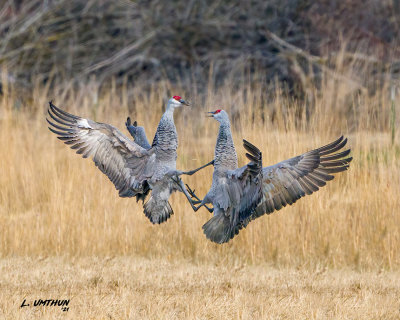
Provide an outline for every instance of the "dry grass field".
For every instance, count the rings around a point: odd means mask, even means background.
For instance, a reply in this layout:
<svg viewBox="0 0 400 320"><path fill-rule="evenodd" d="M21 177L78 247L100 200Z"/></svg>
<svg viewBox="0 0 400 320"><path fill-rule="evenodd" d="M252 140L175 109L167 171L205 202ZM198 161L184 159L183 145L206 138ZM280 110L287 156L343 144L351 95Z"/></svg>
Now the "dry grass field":
<svg viewBox="0 0 400 320"><path fill-rule="evenodd" d="M400 275L394 272L359 272L348 270L300 270L289 268L273 268L265 265L227 264L219 265L206 263L196 264L183 260L149 259L137 257L95 258L47 258L43 259L21 258L8 258L0 261L0 316L5 319L195 319L398 319L400 315ZM70 299L68 311L62 311L60 307L20 307L25 298L30 305L38 298L47 299Z"/></svg>
<svg viewBox="0 0 400 320"><path fill-rule="evenodd" d="M137 88L99 88L90 83L78 90L67 88L52 90L39 84L28 99L21 99L13 89L5 87L0 98L0 154L1 164L0 189L0 316L4 318L82 318L86 319L143 318L186 318L211 319L236 318L385 319L400 317L400 245L400 152L398 132L392 144L389 124L391 103L387 88L374 95L360 94L352 102L342 99L350 89L346 82L333 83L326 79L319 91L312 92L315 108L307 120L306 109L278 91L270 102L263 100L264 95L254 86L233 89L228 86L215 90L210 87L204 102L195 89L189 94L168 83L162 88L154 88L144 94ZM192 169L212 160L218 124L204 116L204 111L225 108L233 120L232 126L240 164L245 162L241 139L246 138L262 149L265 166L328 143L342 134L348 136L353 158L349 171L340 174L322 190L299 201L293 206L254 221L232 241L224 245L216 245L206 240L200 227L210 218L206 209L193 213L182 194L174 194L170 202L176 214L164 225L152 226L142 212L142 207L132 199L121 199L108 179L98 171L90 160L83 160L48 131L45 119L48 99L70 112L99 121L112 124L128 135L123 125L128 114L145 127L149 138L153 136L167 97L171 92L187 98L193 106L174 113L180 142L177 168ZM66 314L55 308L18 308L23 299L71 299L70 310ZM207 168L194 176L184 178L202 197L210 186L212 169ZM135 104L129 103L128 95L135 97Z"/></svg>

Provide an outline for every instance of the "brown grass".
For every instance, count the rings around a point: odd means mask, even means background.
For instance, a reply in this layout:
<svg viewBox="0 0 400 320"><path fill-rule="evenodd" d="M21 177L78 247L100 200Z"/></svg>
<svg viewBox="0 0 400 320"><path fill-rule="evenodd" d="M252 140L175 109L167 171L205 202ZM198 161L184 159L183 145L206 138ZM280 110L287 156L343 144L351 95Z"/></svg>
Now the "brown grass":
<svg viewBox="0 0 400 320"><path fill-rule="evenodd" d="M397 319L400 315L400 273L386 272L370 272L360 273L346 269L338 271L320 269L314 270L276 269L263 264L254 266L237 263L220 266L206 263L198 265L179 259L169 262L164 259L150 259L134 257L100 258L51 258L38 260L29 258L11 258L0 261L0 315L6 319L195 319ZM60 307L20 307L24 299L32 306L35 299L70 299L68 312L63 312Z"/></svg>
<svg viewBox="0 0 400 320"><path fill-rule="evenodd" d="M55 255L84 256L135 255L152 258L180 258L224 264L237 261L249 263L269 263L276 266L324 266L336 268L346 266L365 269L397 269L400 264L399 231L400 219L399 144L391 145L390 131L387 124L391 105L384 94L373 96L359 95L357 105L365 109L353 120L349 119L349 113L338 103L335 109L330 106L332 99L328 84L321 94L315 92L315 111L306 122L304 108L277 92L273 101L266 104L258 98L263 95L251 86L234 91L226 87L215 92L211 87L204 103L196 94L180 94L193 101L193 107L176 112L175 118L180 140L178 167L184 169L194 168L212 159L218 124L203 116L203 111L223 106L233 118L233 132L241 164L245 162L241 139L246 138L262 149L265 166L327 143L342 134L347 135L354 159L348 172L343 173L316 194L302 199L293 206L254 221L232 241L225 245L215 245L205 239L201 227L211 216L204 210L193 213L182 194L174 194L171 201L175 214L167 224L152 226L142 212L142 207L132 199L121 199L108 179L98 171L90 160L84 160L63 144L46 128L45 115L49 98L55 97L56 105L83 116L113 124L128 134L123 125L128 114L145 126L149 137L153 135L163 109L165 90L181 92L166 82L166 89L156 88L144 95L133 89L123 88L119 91L113 87L102 91L90 85L78 91L67 89L51 92L40 86L32 93L32 100L20 100L12 88L5 88L6 94L0 98L0 157L3 171L0 177L0 255L4 257L15 256L51 256ZM203 196L210 186L212 169L207 168L194 176L183 178ZM138 95L134 106L128 104L127 92ZM339 93L346 90L346 83L337 88ZM381 109L377 112L371 107L379 104Z"/></svg>

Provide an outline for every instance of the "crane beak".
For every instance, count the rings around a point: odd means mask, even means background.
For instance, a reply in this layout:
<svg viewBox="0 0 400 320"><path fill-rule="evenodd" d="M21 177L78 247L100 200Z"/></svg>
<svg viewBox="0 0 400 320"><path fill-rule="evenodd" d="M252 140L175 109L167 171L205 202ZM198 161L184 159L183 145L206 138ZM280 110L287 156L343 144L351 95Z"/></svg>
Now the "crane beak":
<svg viewBox="0 0 400 320"><path fill-rule="evenodd" d="M214 111L209 111L211 112L206 112L206 114L210 114L212 115L207 115L207 117L213 117L214 113Z"/></svg>
<svg viewBox="0 0 400 320"><path fill-rule="evenodd" d="M179 102L184 105L189 106L190 106L190 103L186 102L184 99L180 99Z"/></svg>

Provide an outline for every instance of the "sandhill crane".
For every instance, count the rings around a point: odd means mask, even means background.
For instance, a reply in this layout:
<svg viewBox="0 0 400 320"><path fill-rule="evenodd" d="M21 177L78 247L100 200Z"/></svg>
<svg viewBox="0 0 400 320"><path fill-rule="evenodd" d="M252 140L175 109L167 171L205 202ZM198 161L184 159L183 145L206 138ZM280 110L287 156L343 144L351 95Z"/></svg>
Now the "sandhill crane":
<svg viewBox="0 0 400 320"><path fill-rule="evenodd" d="M172 192L179 190L176 181L182 190L187 193L182 182L178 176L182 174L193 174L196 170L185 172L176 170L176 165L178 141L173 115L174 109L189 104L179 96L175 96L168 100L166 110L160 121L151 148L148 142L143 130L133 130L128 122L126 124L128 129L133 135L135 142L131 141L116 128L110 125L94 121L70 114L56 107L50 102L48 113L51 119L56 122L46 119L50 125L49 130L58 135L58 139L69 145L85 158L91 157L96 165L111 181L119 192L119 197L134 197L143 200L144 213L153 224L159 224L167 220L174 213L168 201ZM144 201L151 190L149 201ZM212 164L211 162L203 167Z"/></svg>
<svg viewBox="0 0 400 320"><path fill-rule="evenodd" d="M269 214L284 207L288 204L291 205L303 196L312 194L335 177L331 174L347 170L352 158L345 158L351 150L337 152L346 145L347 140L342 137L326 146L313 150L271 166L262 168L262 154L255 146L244 140L244 146L248 152L246 155L252 162L238 169L237 156L232 138L228 114L224 111L219 109L211 113L210 117L216 119L220 124L215 150L213 179L211 189L201 201L189 187L189 192L198 202L187 197L195 211L207 203L212 203L214 209L209 209L215 215L202 227L207 238L216 243L225 243L231 239L252 220L256 219L266 213ZM193 204L199 204L198 208Z"/></svg>

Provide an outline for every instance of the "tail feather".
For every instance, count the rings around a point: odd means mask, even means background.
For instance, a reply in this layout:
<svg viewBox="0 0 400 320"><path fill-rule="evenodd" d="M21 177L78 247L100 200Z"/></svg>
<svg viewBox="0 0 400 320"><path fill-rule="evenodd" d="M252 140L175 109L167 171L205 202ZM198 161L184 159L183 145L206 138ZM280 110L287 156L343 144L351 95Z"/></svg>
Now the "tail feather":
<svg viewBox="0 0 400 320"><path fill-rule="evenodd" d="M216 243L222 244L228 242L234 235L231 227L230 218L224 214L218 214L213 217L207 222L202 226L204 233L208 239Z"/></svg>
<svg viewBox="0 0 400 320"><path fill-rule="evenodd" d="M168 220L173 213L174 213L172 208L169 202L165 200L161 201L158 198L158 202L152 195L149 200L144 204L144 212L145 214L153 224L160 224Z"/></svg>

